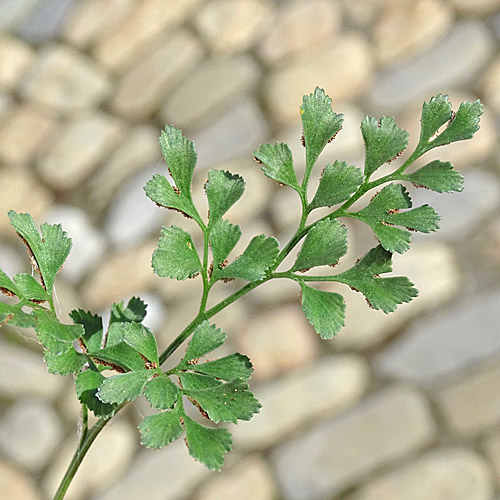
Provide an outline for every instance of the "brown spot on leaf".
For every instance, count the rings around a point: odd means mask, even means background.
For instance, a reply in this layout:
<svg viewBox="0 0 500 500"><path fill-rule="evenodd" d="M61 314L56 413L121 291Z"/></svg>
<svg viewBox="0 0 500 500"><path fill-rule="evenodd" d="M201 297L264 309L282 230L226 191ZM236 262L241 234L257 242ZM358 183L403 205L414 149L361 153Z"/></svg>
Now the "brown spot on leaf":
<svg viewBox="0 0 500 500"><path fill-rule="evenodd" d="M336 138L338 134L342 129L343 127L341 126L337 132L328 140L328 143L330 143Z"/></svg>
<svg viewBox="0 0 500 500"><path fill-rule="evenodd" d="M0 327L8 323L14 316L14 314L9 314L5 319L4 321L0 322Z"/></svg>
<svg viewBox="0 0 500 500"><path fill-rule="evenodd" d="M98 364L109 367L110 368L118 372L119 373L126 373L126 371L122 368L119 366L109 362L96 358L92 358L95 363Z"/></svg>
<svg viewBox="0 0 500 500"><path fill-rule="evenodd" d="M192 398L188 396L189 401L198 409L201 415L207 419L209 419L208 413L204 410L198 402Z"/></svg>
<svg viewBox="0 0 500 500"><path fill-rule="evenodd" d="M401 151L394 156L394 157L387 161L387 163L391 163L401 156L404 150Z"/></svg>
<svg viewBox="0 0 500 500"><path fill-rule="evenodd" d="M31 261L32 267L36 270L39 275L41 282L42 287L47 291L47 289L42 276L38 263L30 246L24 237L19 233L17 233L17 234L20 238L26 247L28 255L29 255Z"/></svg>
<svg viewBox="0 0 500 500"><path fill-rule="evenodd" d="M16 297L16 295L11 291L6 288L0 287L0 293L1 293L9 297Z"/></svg>

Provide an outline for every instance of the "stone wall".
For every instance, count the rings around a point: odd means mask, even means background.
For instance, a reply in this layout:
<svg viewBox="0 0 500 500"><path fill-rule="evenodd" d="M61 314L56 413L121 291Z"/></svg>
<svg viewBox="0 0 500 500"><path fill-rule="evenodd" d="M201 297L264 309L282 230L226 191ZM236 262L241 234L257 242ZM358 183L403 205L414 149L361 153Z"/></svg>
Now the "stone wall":
<svg viewBox="0 0 500 500"><path fill-rule="evenodd" d="M250 154L261 142L289 141L299 169L304 166L298 109L302 96L320 85L333 99L334 110L345 114L345 127L320 160L325 163L337 158L361 166L364 152L359 124L364 114L390 114L417 139L421 102L439 92L448 93L455 106L463 100L480 98L486 107L476 139L435 153L452 161L465 177L464 193L436 196L431 192L411 191L416 204L424 200L434 206L443 219L439 233L415 238L411 251L395 258L395 272L409 275L421 292L419 298L390 315L368 309L360 295L346 291L347 326L333 341L321 341L304 319L295 286L269 283L214 319L230 336L231 347L250 355L256 369L252 387L264 406L261 414L233 429L235 446L221 474L210 473L188 456L181 441L155 453L141 448L136 426L149 407L140 399L120 414L97 439L68 493L68 500L395 500L494 500L500 493L500 195L497 132L500 116L500 0L0 0L0 267L10 274L30 269L22 247L8 227L7 210L30 212L37 221L61 222L74 241L72 253L55 285L62 319L76 306L102 312L112 303L139 293L150 305L146 324L157 331L160 345L165 347L196 312L201 283L161 280L152 274L149 261L162 225L186 222L157 208L144 195L142 187L152 174L165 168L158 145L159 130L167 123L176 125L195 141L200 160L195 179L195 198L202 200L207 168L223 168L241 174L247 182L246 193L229 215L250 237L263 231L285 241L298 222L297 199L262 175ZM79 408L74 400L73 380L47 374L35 336L3 329L0 339L0 492L10 500L41 500L53 494L74 449ZM352 248L346 260L355 259L373 244L372 236L359 225L347 220ZM223 297L227 289L215 287L214 296Z"/></svg>

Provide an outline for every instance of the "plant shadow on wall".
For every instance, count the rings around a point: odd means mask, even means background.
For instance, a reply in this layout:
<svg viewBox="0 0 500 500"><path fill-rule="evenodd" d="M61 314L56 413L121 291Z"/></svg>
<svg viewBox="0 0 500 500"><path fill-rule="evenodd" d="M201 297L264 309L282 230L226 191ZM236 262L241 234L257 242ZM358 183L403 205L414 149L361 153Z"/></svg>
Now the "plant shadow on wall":
<svg viewBox="0 0 500 500"><path fill-rule="evenodd" d="M178 211L195 221L203 235L203 248L196 249L192 237L179 226L164 227L152 259L153 272L162 277L183 280L199 275L203 291L199 311L193 321L161 352L152 331L143 325L147 307L139 297L112 305L108 326L104 327L101 317L80 309L71 312L72 325L59 322L54 309L54 281L71 248L71 240L59 225L42 224L40 232L30 215L8 212L11 224L25 245L38 278L22 272L11 279L0 270L0 290L13 300L0 303L0 323L20 328L34 328L44 350L44 360L50 373L62 375L75 374L76 394L82 406L81 441L53 499L62 500L88 449L104 426L127 403L143 394L157 413L146 417L139 426L142 445L156 450L183 436L190 454L210 469L219 471L232 444L231 432L225 427L208 427L188 415L184 405L193 404L204 418L216 424L249 420L261 407L246 383L252 374L252 365L247 356L237 353L209 361L204 357L223 344L227 335L209 321L213 316L255 288L272 279L292 279L300 289L303 313L322 339L331 339L344 326L345 306L343 295L312 287L311 282L338 282L364 295L370 307L390 314L399 304L411 301L418 293L407 277L380 277L392 271L392 253L405 253L410 247L412 231L428 232L438 230L439 216L428 204L414 208L406 188L397 181L405 181L442 193L462 190L463 178L450 163L436 160L408 174L409 165L433 148L474 137L483 110L479 101L462 103L455 114L446 96L439 94L423 104L420 139L413 152L392 173L370 180L379 167L398 158L408 146L408 133L397 126L392 117L383 116L379 121L367 116L360 125L366 151L364 171L339 160L324 167L316 193L310 201L307 195L308 183L320 153L342 128L343 115L332 112L330 98L319 88L304 98L300 110L303 126L303 142L306 152L306 169L301 183L297 178L289 146L283 143L262 145L253 153L266 176L296 192L303 211L296 232L282 248L276 238L263 235L254 236L239 258L230 257L243 232L223 217L245 192L244 179L227 171L209 170L205 190L210 212L206 220L199 213L192 199L192 178L197 159L194 144L171 125L161 132L160 143L172 181L158 173L145 186L146 195L160 207ZM339 220L345 217L361 220L372 229L379 243L346 271L334 275L331 270L348 251L347 229ZM211 308L206 307L210 291L217 281L244 280L248 282ZM161 367L190 336L190 340L179 364L165 371ZM350 207L366 193L385 184L361 210L351 211ZM302 244L291 269L278 271L279 266L298 244ZM309 216L319 207L335 207L325 217L309 222ZM309 268L330 266L326 275L307 275ZM89 410L99 419L92 427L87 424Z"/></svg>

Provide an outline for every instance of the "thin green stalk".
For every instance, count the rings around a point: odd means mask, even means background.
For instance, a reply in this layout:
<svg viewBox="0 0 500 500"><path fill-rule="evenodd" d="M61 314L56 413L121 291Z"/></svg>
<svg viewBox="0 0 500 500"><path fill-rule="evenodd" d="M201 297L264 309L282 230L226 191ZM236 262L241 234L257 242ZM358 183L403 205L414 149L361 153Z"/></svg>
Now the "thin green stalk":
<svg viewBox="0 0 500 500"><path fill-rule="evenodd" d="M75 452L57 491L56 492L53 500L63 500L69 486L88 450L98 435L110 419L100 419L84 434Z"/></svg>
<svg viewBox="0 0 500 500"><path fill-rule="evenodd" d="M270 280L274 276L269 276L262 280L249 283L233 294L227 297L211 308L202 313L199 313L196 317L169 345L159 356L160 365L164 363L186 339L190 336L197 326L203 322L203 321L212 317L237 300L244 295L263 283Z"/></svg>
<svg viewBox="0 0 500 500"><path fill-rule="evenodd" d="M208 272L208 262L209 240L209 232L206 227L202 227L204 241L203 258L203 268L201 273L203 282L203 289L202 296L200 304L199 315L204 313L207 303L210 286Z"/></svg>

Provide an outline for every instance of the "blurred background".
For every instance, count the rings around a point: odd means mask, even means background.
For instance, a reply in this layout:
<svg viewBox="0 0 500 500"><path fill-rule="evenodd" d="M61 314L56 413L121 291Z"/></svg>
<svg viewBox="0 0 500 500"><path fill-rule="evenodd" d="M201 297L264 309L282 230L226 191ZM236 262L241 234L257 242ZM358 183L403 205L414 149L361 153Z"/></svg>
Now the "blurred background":
<svg viewBox="0 0 500 500"><path fill-rule="evenodd" d="M485 106L480 131L472 141L443 148L425 157L452 161L465 177L464 193L449 195L411 189L415 204L431 203L443 218L438 234L415 235L411 251L394 259L395 273L409 275L421 292L419 298L388 316L367 307L362 296L342 287L348 305L346 327L332 341L321 341L303 317L295 283L269 282L213 319L230 336L226 351L238 350L250 356L256 368L251 387L263 404L261 415L232 427L234 446L221 473L212 473L191 459L181 440L158 452L142 450L136 426L150 410L140 399L118 415L98 438L68 492L68 500L347 500L491 500L500 498L500 197L497 134L500 110L500 0L0 0L0 267L9 274L29 271L29 262L8 223L7 210L30 212L37 222L60 222L73 239L73 251L55 285L62 319L72 308L81 307L105 314L110 304L138 294L149 304L147 323L157 334L163 349L197 312L200 281L175 282L154 276L149 264L162 224L178 224L196 232L188 220L154 206L141 189L154 172L166 172L158 144L159 131L166 123L173 124L195 142L200 158L194 184L195 197L203 207L203 186L208 168L223 168L242 175L248 184L244 196L227 216L244 230L236 256L252 236L265 232L285 243L298 225L299 204L293 192L266 179L250 154L260 143L280 140L290 143L299 173L304 165L299 108L302 96L320 85L333 98L334 111L345 113L345 127L319 160L323 165L335 159L363 165L363 147L359 124L365 114L392 116L417 139L422 102L439 92L448 94L456 110L461 101L480 98ZM52 496L76 446L78 409L72 380L47 374L34 334L2 329L0 340L0 492L8 500L42 500ZM367 228L348 220L351 249L343 265L348 266L376 243ZM234 283L214 287L212 301L218 301L239 286Z"/></svg>

